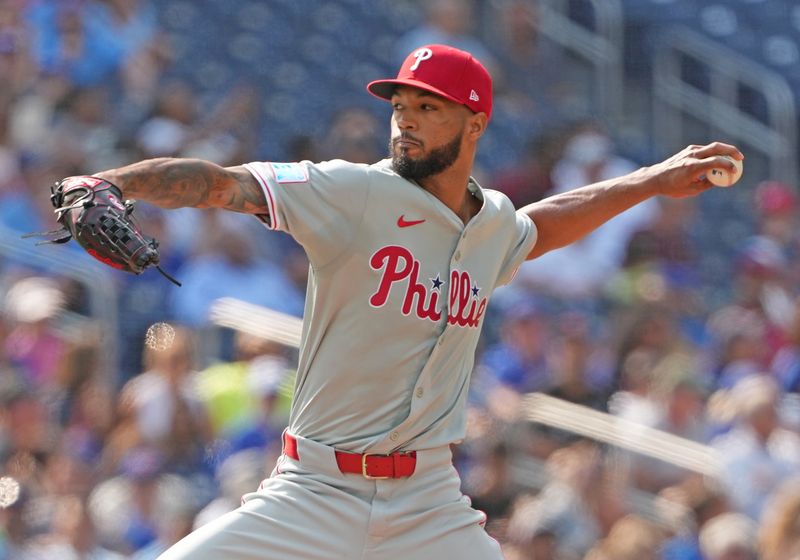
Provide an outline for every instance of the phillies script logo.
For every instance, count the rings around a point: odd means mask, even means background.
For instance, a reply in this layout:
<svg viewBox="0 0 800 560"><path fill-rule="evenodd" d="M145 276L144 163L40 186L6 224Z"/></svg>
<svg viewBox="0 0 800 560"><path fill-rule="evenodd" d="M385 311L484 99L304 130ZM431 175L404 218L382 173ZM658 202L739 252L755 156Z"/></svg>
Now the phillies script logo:
<svg viewBox="0 0 800 560"><path fill-rule="evenodd" d="M392 289L405 290L401 312L405 315L415 314L418 318L438 321L442 314L438 304L443 282L439 276L430 280L430 288L419 280L420 263L407 248L399 246L387 246L376 251L370 259L370 266L375 270L383 270L378 288L368 301L375 307L382 307L386 303ZM478 298L480 288L472 281L468 272L453 270L450 275L450 287L447 320L450 325L477 328L487 305L487 298Z"/></svg>

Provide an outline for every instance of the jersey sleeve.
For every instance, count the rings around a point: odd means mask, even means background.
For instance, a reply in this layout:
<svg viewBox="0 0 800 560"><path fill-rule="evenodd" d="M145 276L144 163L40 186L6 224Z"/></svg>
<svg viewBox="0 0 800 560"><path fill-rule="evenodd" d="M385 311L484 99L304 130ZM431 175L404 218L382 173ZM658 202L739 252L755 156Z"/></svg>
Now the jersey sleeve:
<svg viewBox="0 0 800 560"><path fill-rule="evenodd" d="M509 283L514 277L520 266L532 249L537 241L538 231L534 222L526 213L515 211L514 230L511 244L506 254L496 285L498 287Z"/></svg>
<svg viewBox="0 0 800 560"><path fill-rule="evenodd" d="M304 247L313 265L322 266L334 259L350 246L362 221L366 205L369 188L368 166L339 160L315 163L307 161L292 163L264 162L252 162L244 165L263 188L269 212L262 220L268 229L282 231L291 235Z"/></svg>

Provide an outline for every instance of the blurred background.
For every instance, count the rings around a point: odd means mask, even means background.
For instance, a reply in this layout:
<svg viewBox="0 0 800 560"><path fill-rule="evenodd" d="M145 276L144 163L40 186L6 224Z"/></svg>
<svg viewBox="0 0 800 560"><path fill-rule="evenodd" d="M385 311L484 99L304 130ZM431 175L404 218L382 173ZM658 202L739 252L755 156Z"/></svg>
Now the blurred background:
<svg viewBox="0 0 800 560"><path fill-rule="evenodd" d="M290 402L297 355L293 346L239 325L253 320L246 307L232 305L223 313L209 313L222 297L301 316L308 261L293 241L244 216L192 209L166 212L139 203L136 211L145 232L161 241L162 266L185 284L177 289L154 271L129 277L96 263L74 245L37 247L21 234L55 228L48 187L58 178L102 170L154 156L196 156L227 165L259 160L382 160L388 139L389 107L364 92L367 81L393 75L406 54L423 43L442 42L469 50L488 66L495 77L495 110L481 145L475 175L484 186L504 191L519 205L653 163L688 144L721 140L737 144L747 156L744 177L734 190L715 189L694 200L652 200L618 217L583 241L524 265L512 285L495 292L476 360L467 440L455 450L465 492L490 517L486 526L511 560L800 559L800 277L797 207L797 102L800 91L800 4L784 0L0 0L0 560L153 558L190 530L233 508L273 468ZM144 346L146 328L159 321L175 326L173 345L161 350Z"/></svg>

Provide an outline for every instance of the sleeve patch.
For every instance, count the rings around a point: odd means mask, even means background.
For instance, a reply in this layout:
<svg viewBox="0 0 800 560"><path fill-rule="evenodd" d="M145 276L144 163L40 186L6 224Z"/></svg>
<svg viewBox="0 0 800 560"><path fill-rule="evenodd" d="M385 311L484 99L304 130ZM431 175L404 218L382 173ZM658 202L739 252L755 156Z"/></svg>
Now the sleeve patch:
<svg viewBox="0 0 800 560"><path fill-rule="evenodd" d="M303 183L308 182L308 176L305 166L298 163L280 163L270 162L269 165L274 175L276 182L281 184L292 183Z"/></svg>

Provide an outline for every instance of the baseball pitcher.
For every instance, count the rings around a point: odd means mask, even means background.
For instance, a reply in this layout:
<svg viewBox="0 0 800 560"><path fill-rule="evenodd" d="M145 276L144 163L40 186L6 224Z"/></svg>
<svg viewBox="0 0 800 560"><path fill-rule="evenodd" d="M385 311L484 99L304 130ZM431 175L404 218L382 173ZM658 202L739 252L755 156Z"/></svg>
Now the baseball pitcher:
<svg viewBox="0 0 800 560"><path fill-rule="evenodd" d="M470 176L476 150L492 114L492 79L482 64L468 53L443 45L426 45L409 54L395 78L370 82L368 92L391 103L391 133L388 158L368 166L345 161L257 162L226 168L196 159L154 159L84 177L71 178L65 184L83 193L113 185L111 192L164 207L221 208L254 215L269 229L289 233L304 247L310 262L302 344L290 423L283 437L283 453L270 477L244 499L241 507L192 533L161 556L166 560L402 559L421 560L435 558L500 559L500 547L483 529L485 518L460 491L460 479L451 462L450 446L465 436L465 404L476 346L492 291L511 281L521 262L574 242L621 212L652 196L690 197L713 187L705 177L713 168L732 170L734 165L725 155L742 161L740 150L728 144L692 145L664 161L622 177L576 189L516 210L505 195L482 187Z"/></svg>

